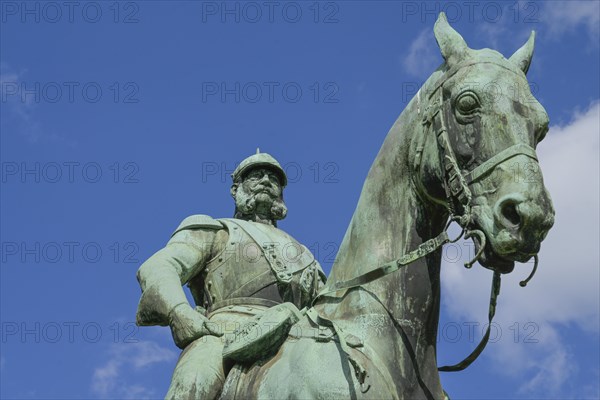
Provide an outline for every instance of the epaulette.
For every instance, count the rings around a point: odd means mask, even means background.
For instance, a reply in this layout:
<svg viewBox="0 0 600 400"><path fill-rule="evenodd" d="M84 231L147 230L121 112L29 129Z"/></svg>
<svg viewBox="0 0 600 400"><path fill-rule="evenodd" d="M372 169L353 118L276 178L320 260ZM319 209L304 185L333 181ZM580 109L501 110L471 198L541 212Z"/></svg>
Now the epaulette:
<svg viewBox="0 0 600 400"><path fill-rule="evenodd" d="M184 219L173 233L172 236L179 232L183 230L190 229L197 229L201 228L210 229L222 229L223 225L219 222L211 217L207 215L197 214L199 215L192 215Z"/></svg>

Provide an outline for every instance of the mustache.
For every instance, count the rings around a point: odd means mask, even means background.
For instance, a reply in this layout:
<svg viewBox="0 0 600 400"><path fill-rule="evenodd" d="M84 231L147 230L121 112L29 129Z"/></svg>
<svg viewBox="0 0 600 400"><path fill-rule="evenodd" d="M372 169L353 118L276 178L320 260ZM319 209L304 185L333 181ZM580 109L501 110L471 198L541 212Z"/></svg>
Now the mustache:
<svg viewBox="0 0 600 400"><path fill-rule="evenodd" d="M268 193L271 197L275 197L278 195L277 194L274 188L266 186L261 185L256 187L251 190L251 194L255 195L261 193Z"/></svg>
<svg viewBox="0 0 600 400"><path fill-rule="evenodd" d="M236 218L245 215L250 215L255 212L257 205L257 196L261 193L266 193L271 199L270 211L271 217L275 220L282 220L287 214L287 209L281 195L277 193L275 189L265 186L260 185L251 189L245 189L240 187L235 196L236 207L235 214Z"/></svg>

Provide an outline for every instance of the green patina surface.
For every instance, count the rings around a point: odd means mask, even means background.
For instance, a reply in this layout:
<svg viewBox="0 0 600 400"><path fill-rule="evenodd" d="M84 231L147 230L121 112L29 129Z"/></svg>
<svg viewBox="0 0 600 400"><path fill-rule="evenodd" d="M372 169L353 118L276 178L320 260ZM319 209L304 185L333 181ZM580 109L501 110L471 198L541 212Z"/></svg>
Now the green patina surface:
<svg viewBox="0 0 600 400"><path fill-rule="evenodd" d="M306 247L275 226L288 212L281 196L287 180L278 162L266 153L256 154L243 161L233 175L231 192L236 204L234 219L216 219L200 214L184 220L167 245L142 265L137 276L143 291L137 314L139 325L169 325L176 345L184 350L175 369L167 399L220 398L323 398L363 398L444 399L436 359L436 339L440 300L440 247L448 218L456 220L475 244L477 262L499 274L512 272L516 264L537 255L541 243L553 223L554 212L534 151L548 130L548 118L544 109L531 93L526 77L533 54L534 35L508 59L491 49L472 50L441 14L433 30L445 62L433 73L392 126L367 176L355 211L326 284L321 267ZM181 287L188 283L197 304L190 306Z"/></svg>

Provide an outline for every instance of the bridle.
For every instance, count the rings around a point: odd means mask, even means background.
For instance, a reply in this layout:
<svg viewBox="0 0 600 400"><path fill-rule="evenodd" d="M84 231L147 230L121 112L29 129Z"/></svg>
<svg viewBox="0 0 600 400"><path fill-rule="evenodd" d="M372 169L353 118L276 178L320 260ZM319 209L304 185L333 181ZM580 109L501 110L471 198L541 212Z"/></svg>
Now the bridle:
<svg viewBox="0 0 600 400"><path fill-rule="evenodd" d="M470 171L461 170L450 142L446 121L450 116L451 108L449 99L444 98L444 83L462 69L477 64L490 63L513 72L510 68L491 60L461 62L453 67L436 82L428 97L428 103L423 116L422 123L425 127L425 132L431 132L435 134L441 166L443 170L443 184L446 196L444 204L450 216L450 221L456 222L462 227L462 231L458 238L451 240L456 242L464 234L465 239L476 237L479 239L479 249L472 260L465 263L465 268L470 268L481 257L486 245L486 237L483 231L472 228L472 208L471 203L473 196L470 186L493 171L497 166L518 155L523 155L538 162L535 150L526 144L520 143L509 147L485 161ZM481 354L489 339L492 322L495 312L498 296L500 292L501 274L494 270L488 315L488 328L479 344L471 354L457 365L438 367L438 371L451 372L464 370ZM425 138L423 134L416 149L413 167L413 179L420 195L433 199L424 186L421 177L421 162ZM526 286L537 270L538 258L535 254L534 259L534 267L529 277L519 283L522 287Z"/></svg>
<svg viewBox="0 0 600 400"><path fill-rule="evenodd" d="M453 241L457 241L463 234L466 239L477 236L480 242L479 250L473 259L465 264L468 269L479 259L485 248L486 242L485 234L481 230L471 229L472 225L471 203L473 196L470 186L477 181L486 176L500 164L518 155L524 155L538 162L535 150L526 144L521 143L511 146L485 161L470 171L465 171L460 169L448 135L446 120L450 117L451 108L449 99L444 98L444 83L464 68L477 64L492 64L508 70L514 73L513 70L493 60L479 60L460 63L450 69L434 83L433 88L428 97L428 104L424 111L422 123L425 127L426 135L419 135L412 167L413 171L412 177L419 195L432 201L445 206L450 216L450 220L458 223L462 228L461 236ZM429 194L421 178L421 163L427 131L435 134L440 162L443 169L443 182L446 198L440 201ZM420 101L420 90L417 96ZM420 113L420 104L417 112Z"/></svg>
<svg viewBox="0 0 600 400"><path fill-rule="evenodd" d="M479 241L479 248L473 259L465 263L465 268L470 268L481 256L486 246L486 237L483 231L473 228L472 209L471 203L473 196L470 186L489 174L499 165L516 156L523 155L538 162L535 149L523 143L511 146L485 161L470 171L461 170L450 142L446 121L450 116L451 109L449 99L444 98L444 83L462 69L476 64L489 63L516 73L514 70L491 59L474 61L469 60L452 67L434 83L427 99L428 104L425 109L422 118L425 134L418 137L412 166L413 170L412 176L419 197L444 206L449 214L449 221L444 230L437 236L424 242L414 250L391 262L384 264L357 277L328 285L313 299L313 305L324 295L361 286L393 272L435 251L445 244L457 242L463 235L465 239L477 237ZM428 134L435 134L440 162L443 169L443 184L446 198L442 201L430 195L424 186L421 176L421 164L425 141ZM479 356L489 341L492 323L500 290L501 278L500 272L494 270L488 314L488 327L478 346L462 361L454 365L438 367L438 371L451 372L464 370ZM341 328L333 321L323 317L312 307L306 313L315 324L331 327L338 336L342 350L347 356L363 391L367 391L369 387L365 384L366 372L356 361L352 355ZM447 231L452 221L461 225L462 231L458 237L450 240ZM534 255L534 267L528 278L520 282L520 286L524 287L537 271L538 257ZM393 315L381 301L375 297L388 313L399 333L403 334L401 326ZM417 99L420 104L420 90L417 95ZM419 103L417 112L421 113ZM425 392L429 393L428 389L424 387Z"/></svg>

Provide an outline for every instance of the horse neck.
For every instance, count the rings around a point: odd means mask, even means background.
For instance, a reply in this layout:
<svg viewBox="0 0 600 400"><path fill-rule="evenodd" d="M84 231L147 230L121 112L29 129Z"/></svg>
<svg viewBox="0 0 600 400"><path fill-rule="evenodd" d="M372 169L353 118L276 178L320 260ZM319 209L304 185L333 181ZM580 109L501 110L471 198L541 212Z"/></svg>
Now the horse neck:
<svg viewBox="0 0 600 400"><path fill-rule="evenodd" d="M426 135L417 109L422 106L414 98L390 130L367 176L358 204L341 245L328 280L332 282L348 280L396 259L413 250L425 241L439 234L443 228L446 216L443 211L421 201L412 179L412 157L414 157L415 135ZM421 259L395 272L368 285L368 289L381 301L396 318L413 322L415 327L421 327L414 332L414 340L435 346L439 308L439 272L441 251L437 251L425 259ZM424 144L435 147L435 142L428 138Z"/></svg>
<svg viewBox="0 0 600 400"><path fill-rule="evenodd" d="M390 130L366 178L358 203L335 260L329 279L337 281L349 279L373 269L380 265L396 259L412 250L422 243L440 232L444 222L443 210L422 202L413 181L412 159L417 135L427 135L416 110L421 106L413 99ZM430 138L425 138L424 145L435 145Z"/></svg>

